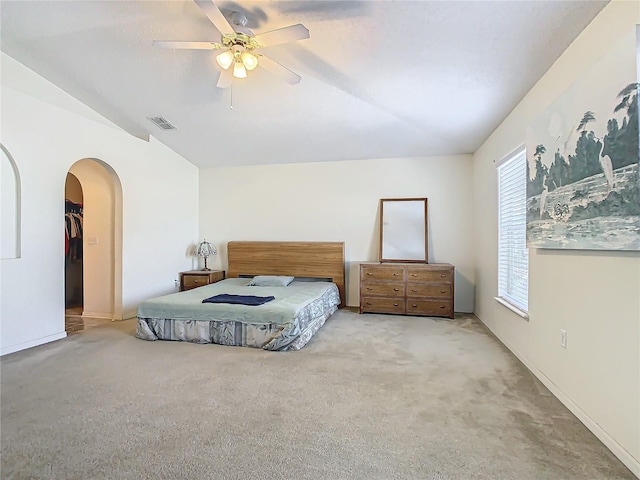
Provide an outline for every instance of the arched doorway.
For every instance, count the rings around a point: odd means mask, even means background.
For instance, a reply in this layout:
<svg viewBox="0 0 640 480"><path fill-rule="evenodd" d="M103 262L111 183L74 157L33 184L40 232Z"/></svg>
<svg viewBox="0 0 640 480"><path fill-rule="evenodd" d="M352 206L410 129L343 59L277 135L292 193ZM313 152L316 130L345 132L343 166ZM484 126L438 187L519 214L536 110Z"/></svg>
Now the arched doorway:
<svg viewBox="0 0 640 480"><path fill-rule="evenodd" d="M69 170L65 192L73 179L77 179L82 192L82 199L81 203L65 198L65 211L69 200L74 204L81 206L81 239L74 241L78 244L75 249L65 249L65 266L70 262L81 263L82 279L81 317L83 326L102 320L122 320L122 190L120 181L115 171L106 163L97 159L82 159L73 164ZM78 330L78 323L74 321L75 325L66 324ZM78 234L78 225L72 233ZM69 260L68 254L76 256Z"/></svg>
<svg viewBox="0 0 640 480"><path fill-rule="evenodd" d="M1 259L16 259L21 257L21 188L20 175L16 164L13 158L7 149L0 143L0 176L2 192L3 193L1 205Z"/></svg>

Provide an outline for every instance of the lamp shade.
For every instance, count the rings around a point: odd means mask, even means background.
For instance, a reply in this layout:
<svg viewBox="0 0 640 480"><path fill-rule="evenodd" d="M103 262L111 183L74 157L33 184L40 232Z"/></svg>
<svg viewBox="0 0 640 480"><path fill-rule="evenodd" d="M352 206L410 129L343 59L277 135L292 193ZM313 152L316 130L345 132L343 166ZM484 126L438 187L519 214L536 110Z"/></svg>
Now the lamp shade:
<svg viewBox="0 0 640 480"><path fill-rule="evenodd" d="M229 68L234 62L234 57L233 53L229 50L226 50L218 55L216 58L217 63L225 70Z"/></svg>
<svg viewBox="0 0 640 480"><path fill-rule="evenodd" d="M248 51L244 51L241 55L241 59L245 67L248 71L255 69L258 64L258 58L254 55Z"/></svg>
<svg viewBox="0 0 640 480"><path fill-rule="evenodd" d="M217 254L217 249L215 245L209 242L205 240L197 245L196 250L196 255L200 257L204 257L205 258Z"/></svg>
<svg viewBox="0 0 640 480"><path fill-rule="evenodd" d="M239 78L246 78L247 76L247 71L242 61L236 61L234 65L233 74L234 77Z"/></svg>

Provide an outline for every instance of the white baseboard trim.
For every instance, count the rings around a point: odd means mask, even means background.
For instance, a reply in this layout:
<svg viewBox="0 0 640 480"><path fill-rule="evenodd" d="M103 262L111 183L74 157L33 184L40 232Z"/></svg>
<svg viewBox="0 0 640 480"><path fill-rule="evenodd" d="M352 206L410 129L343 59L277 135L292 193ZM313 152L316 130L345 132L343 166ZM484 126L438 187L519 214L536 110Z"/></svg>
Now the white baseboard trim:
<svg viewBox="0 0 640 480"><path fill-rule="evenodd" d="M112 313L97 312L93 312L83 311L82 316L83 317L93 318L104 319L113 320L114 318Z"/></svg>
<svg viewBox="0 0 640 480"><path fill-rule="evenodd" d="M0 356L3 356L12 353L31 348L68 337L65 331L57 334L51 335L34 340L18 344L3 348L0 352Z"/></svg>
<svg viewBox="0 0 640 480"><path fill-rule="evenodd" d="M530 362L517 350L493 331L476 314L476 316L489 331L524 364L525 367L545 385L551 392L558 399L627 467L634 475L640 479L640 460L637 459L614 439L594 420L577 404L569 397L541 371Z"/></svg>
<svg viewBox="0 0 640 480"><path fill-rule="evenodd" d="M136 317L137 315L137 308L132 310L126 311L119 315L115 315L101 316L106 314L95 313L87 312L82 315L86 317L97 318L104 318L109 319L113 321L121 321Z"/></svg>

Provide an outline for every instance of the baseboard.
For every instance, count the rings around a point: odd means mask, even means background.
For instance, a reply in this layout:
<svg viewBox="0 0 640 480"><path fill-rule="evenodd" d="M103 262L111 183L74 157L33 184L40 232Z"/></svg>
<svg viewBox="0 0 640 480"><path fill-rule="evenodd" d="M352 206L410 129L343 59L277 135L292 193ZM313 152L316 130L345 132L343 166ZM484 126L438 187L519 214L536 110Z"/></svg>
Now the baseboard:
<svg viewBox="0 0 640 480"><path fill-rule="evenodd" d="M136 317L137 315L137 309L125 311L122 315L112 315L96 313L86 312L82 315L86 317L97 318L102 318L109 319L113 321L121 321Z"/></svg>
<svg viewBox="0 0 640 480"><path fill-rule="evenodd" d="M0 356L3 356L12 353L31 348L48 343L68 337L65 331L57 334L51 335L34 340L18 344L3 348L0 352Z"/></svg>
<svg viewBox="0 0 640 480"><path fill-rule="evenodd" d="M82 316L83 317L93 318L104 319L113 320L114 318L113 314L111 313L99 312L93 312L83 311Z"/></svg>
<svg viewBox="0 0 640 480"><path fill-rule="evenodd" d="M475 314L476 318L508 349L512 352L525 367L546 386L557 399L566 407L634 474L634 475L640 479L640 461L631 454L614 439L594 420L577 404L569 397L552 381L516 349L498 335L485 323Z"/></svg>

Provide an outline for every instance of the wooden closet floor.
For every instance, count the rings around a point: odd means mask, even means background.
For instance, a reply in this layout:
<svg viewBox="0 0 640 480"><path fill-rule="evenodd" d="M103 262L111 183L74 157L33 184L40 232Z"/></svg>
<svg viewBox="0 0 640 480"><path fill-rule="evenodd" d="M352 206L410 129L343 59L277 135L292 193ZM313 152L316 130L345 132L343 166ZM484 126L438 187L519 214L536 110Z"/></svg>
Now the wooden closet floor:
<svg viewBox="0 0 640 480"><path fill-rule="evenodd" d="M69 334L81 331L86 329L111 323L111 320L102 318L84 317L82 315L82 307L74 307L65 310L65 332Z"/></svg>

